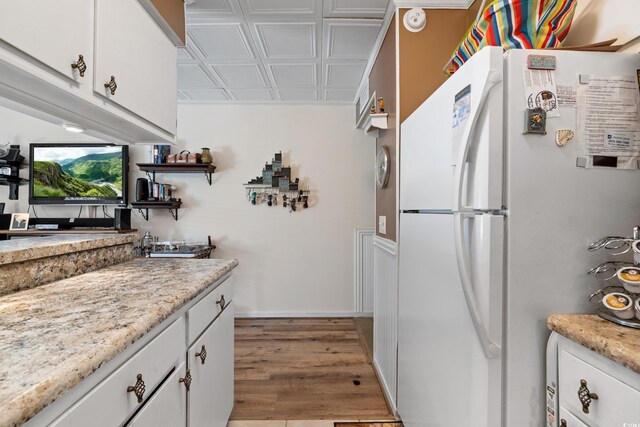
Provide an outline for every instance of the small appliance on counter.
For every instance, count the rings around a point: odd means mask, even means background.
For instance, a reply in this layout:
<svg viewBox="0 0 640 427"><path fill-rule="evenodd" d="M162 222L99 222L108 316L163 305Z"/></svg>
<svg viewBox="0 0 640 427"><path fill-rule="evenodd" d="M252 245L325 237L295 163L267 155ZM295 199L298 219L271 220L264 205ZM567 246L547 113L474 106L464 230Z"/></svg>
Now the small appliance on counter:
<svg viewBox="0 0 640 427"><path fill-rule="evenodd" d="M593 293L589 297L589 302L602 305L597 313L600 317L623 326L640 329L640 226L635 226L631 237L613 236L607 236L591 244L587 249L592 252L601 250L618 259L611 261L606 261L591 269L588 273L603 281L604 286ZM633 261L622 260L618 257L626 256L627 260L629 252L633 252Z"/></svg>
<svg viewBox="0 0 640 427"><path fill-rule="evenodd" d="M160 241L157 236L153 237L148 230L141 240L140 245L136 247L136 255L151 258L181 258L208 259L213 251L216 247L212 242L211 236L208 236L208 242L190 242L183 240L172 240Z"/></svg>

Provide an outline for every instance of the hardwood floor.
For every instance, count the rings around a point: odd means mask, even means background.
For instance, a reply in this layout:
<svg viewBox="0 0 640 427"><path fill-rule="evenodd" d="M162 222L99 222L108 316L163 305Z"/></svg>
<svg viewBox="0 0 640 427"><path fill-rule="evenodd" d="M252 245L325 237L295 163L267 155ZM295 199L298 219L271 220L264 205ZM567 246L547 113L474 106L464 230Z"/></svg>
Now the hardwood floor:
<svg viewBox="0 0 640 427"><path fill-rule="evenodd" d="M368 419L391 420L395 419L389 412L379 384L361 344L352 318L297 318L293 319L236 319L235 336L235 404L231 420L279 420Z"/></svg>

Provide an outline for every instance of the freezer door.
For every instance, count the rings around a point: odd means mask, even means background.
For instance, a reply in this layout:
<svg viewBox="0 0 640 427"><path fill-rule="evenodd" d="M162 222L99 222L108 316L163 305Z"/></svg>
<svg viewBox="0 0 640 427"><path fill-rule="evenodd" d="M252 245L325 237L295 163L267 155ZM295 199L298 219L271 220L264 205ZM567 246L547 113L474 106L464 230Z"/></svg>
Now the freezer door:
<svg viewBox="0 0 640 427"><path fill-rule="evenodd" d="M438 90L413 113L401 126L400 163L400 210L451 210L452 206L451 196L453 171L451 166L452 162L452 152L451 143L452 139L451 116L451 110L447 107L453 105L450 92L446 90Z"/></svg>
<svg viewBox="0 0 640 427"><path fill-rule="evenodd" d="M502 146L503 106L501 77L503 66L503 53L501 48L488 47L476 54L435 92L401 125L400 164L400 210L454 210L452 196L454 188L454 170L465 129L476 119L469 135L469 152L463 166L465 173L467 163L474 165L464 177L472 190L469 197L464 197L480 209L499 209L502 204ZM453 113L457 95L469 89L470 115L454 129ZM493 87L483 100L484 106L480 109L482 92L489 84ZM498 79L497 84L486 83L489 73Z"/></svg>
<svg viewBox="0 0 640 427"><path fill-rule="evenodd" d="M498 210L503 209L503 154L504 150L503 135L504 118L503 81L503 53L501 48L489 47L483 49L453 75L460 81L448 81L455 93L459 93L467 83L471 81L471 110L463 128L462 136L454 139L453 150L453 207L453 211Z"/></svg>
<svg viewBox="0 0 640 427"><path fill-rule="evenodd" d="M457 426L500 427L502 401L501 384L501 356L487 359L475 329L461 285L454 241L454 214L400 214L398 361L398 411L406 427L442 427ZM490 215L477 215L464 220L464 250L481 319L493 341L501 343L503 240L503 217Z"/></svg>

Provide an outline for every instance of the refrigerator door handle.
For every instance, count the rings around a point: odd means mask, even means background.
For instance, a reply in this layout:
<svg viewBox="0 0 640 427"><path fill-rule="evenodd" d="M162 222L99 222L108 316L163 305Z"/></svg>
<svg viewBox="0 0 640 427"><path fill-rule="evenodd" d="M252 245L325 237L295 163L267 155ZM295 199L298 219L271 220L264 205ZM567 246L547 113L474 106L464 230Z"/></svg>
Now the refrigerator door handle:
<svg viewBox="0 0 640 427"><path fill-rule="evenodd" d="M496 85L502 81L502 73L496 70L490 69L487 73L484 86L480 96L479 102L468 123L463 134L462 143L458 150L458 159L455 167L454 186L454 211L463 212L473 212L473 207L464 205L463 199L463 195L465 176L465 167L474 139L475 130L477 123L487 99L491 91Z"/></svg>
<svg viewBox="0 0 640 427"><path fill-rule="evenodd" d="M473 288L468 264L466 259L464 247L464 222L466 218L471 218L475 214L462 212L454 214L454 241L459 274L465 299L472 321L485 355L488 359L499 358L501 351L500 346L496 344L490 339L488 329L482 320L478 302Z"/></svg>

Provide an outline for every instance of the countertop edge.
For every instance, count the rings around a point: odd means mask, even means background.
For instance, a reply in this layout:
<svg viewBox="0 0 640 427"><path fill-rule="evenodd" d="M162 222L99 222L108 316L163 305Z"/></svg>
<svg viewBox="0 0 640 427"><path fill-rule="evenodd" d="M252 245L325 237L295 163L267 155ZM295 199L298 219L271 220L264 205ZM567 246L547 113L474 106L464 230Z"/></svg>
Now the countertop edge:
<svg viewBox="0 0 640 427"><path fill-rule="evenodd" d="M27 237L19 239L24 240L28 239L36 243L40 243L36 239L43 239L41 245L36 245L32 247L16 249L15 251L8 251L0 252L0 267L4 265L55 256L65 255L65 254L107 247L122 245L131 244L139 240L139 236L133 233L132 234L94 235L85 235L89 237L82 238L83 235L62 235L65 236L72 236L76 241L64 242L57 241L55 237L47 240L49 237L42 238L36 237Z"/></svg>
<svg viewBox="0 0 640 427"><path fill-rule="evenodd" d="M604 319L594 314L552 314L546 322L549 329L568 339L613 361L640 374L640 330L624 327Z"/></svg>

